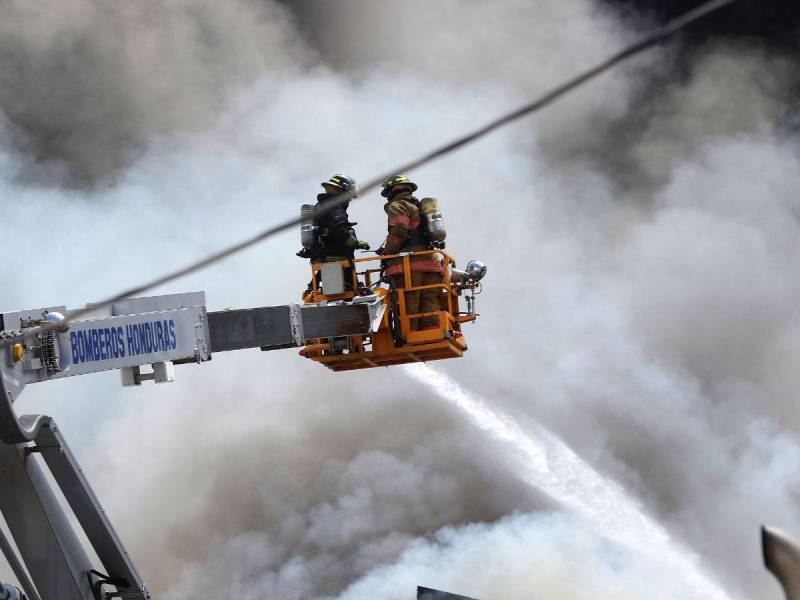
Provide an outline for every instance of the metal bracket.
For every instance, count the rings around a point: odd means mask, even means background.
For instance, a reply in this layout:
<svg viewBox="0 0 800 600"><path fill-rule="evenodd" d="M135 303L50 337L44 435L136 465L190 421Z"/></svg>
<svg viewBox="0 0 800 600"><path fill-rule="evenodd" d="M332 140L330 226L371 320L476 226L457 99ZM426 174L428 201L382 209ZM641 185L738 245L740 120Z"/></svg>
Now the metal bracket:
<svg viewBox="0 0 800 600"><path fill-rule="evenodd" d="M303 325L301 313L301 308L299 304L289 304L289 313L291 330L296 346L300 347L305 345L305 339L303 329Z"/></svg>
<svg viewBox="0 0 800 600"><path fill-rule="evenodd" d="M120 369L121 383L123 387L137 386L141 385L142 377L139 366L134 366L132 367L124 367Z"/></svg>
<svg viewBox="0 0 800 600"><path fill-rule="evenodd" d="M175 378L174 363L171 361L164 361L151 364L153 371L149 373L141 373L141 366L125 367L120 369L121 381L123 387L140 386L143 381L153 380L156 383L162 383L173 382Z"/></svg>

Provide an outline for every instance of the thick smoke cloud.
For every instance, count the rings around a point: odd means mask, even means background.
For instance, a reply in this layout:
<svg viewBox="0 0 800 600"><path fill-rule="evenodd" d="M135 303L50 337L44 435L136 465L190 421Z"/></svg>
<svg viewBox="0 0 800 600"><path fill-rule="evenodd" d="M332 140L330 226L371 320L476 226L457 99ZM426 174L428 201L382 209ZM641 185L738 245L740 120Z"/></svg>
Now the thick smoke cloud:
<svg viewBox="0 0 800 600"><path fill-rule="evenodd" d="M656 87L656 91L640 92L641 103L633 118L641 126L630 132L627 117L611 127L625 143L620 156L612 163L621 173L614 177L624 184L623 191L646 191L652 194L654 190L668 183L675 166L693 155L696 149L706 144L710 138L740 135L768 137L777 133L786 123L793 93L791 88L796 79L796 63L780 53L757 45L750 47L728 42L710 42L692 54L690 73L684 85L675 85L662 79Z"/></svg>
<svg viewBox="0 0 800 600"><path fill-rule="evenodd" d="M626 485L670 531L690 545L736 597L778 598L777 588L760 566L756 526L765 519L800 533L797 509L800 416L793 407L798 292L797 141L777 130L785 62L739 43L711 46L643 108L642 71L671 73L673 53L662 52L602 82L523 127L512 128L415 175L424 193L441 197L450 233L449 248L461 261L477 255L490 265L478 326L465 330L472 346L467 358L440 367L524 424L540 420L604 473ZM528 598L533 588L545 598L646 597L681 598L683 583L640 558L613 547L518 480L499 446L470 429L457 414L396 370L334 376L288 352L223 354L204 367L180 367L176 384L114 393L115 377L81 378L59 387L81 404L49 399L55 388L27 390L20 411L51 411L77 444L98 491L153 590L166 598L200 597L211 592L246 598L367 598L375 588L388 598L409 598L418 583L479 597ZM485 4L457 2L392 6L339 2L335 14L322 2L295 14L315 48L305 50L283 17L253 24L254 29L282 24L270 63L231 83L227 95L187 133L143 129L146 149L111 187L96 193L104 212L75 192L24 186L13 179L31 160L3 147L1 194L15 199L3 229L17 241L19 223L40 227L45 214L61 227L48 229L51 252L32 253L24 277L6 264L6 301L23 306L84 302L179 264L293 212L316 193L316 182L338 170L363 178L468 128L630 39L633 34L589 2L540 2L534 15L523 1L494 12ZM211 309L292 302L308 274L294 254L297 240L287 236L165 290L206 289ZM361 237L377 242L385 225L376 195L351 206ZM300 57L319 51L326 66L303 71ZM634 131L622 139L619 127L631 113ZM382 26L401 17L407 28ZM247 26L237 37L256 36Z"/></svg>
<svg viewBox="0 0 800 600"><path fill-rule="evenodd" d="M654 598L663 599L682 598L692 593L678 581L660 573L658 566L621 556L617 550L594 536L581 523L562 516L545 514L539 515L516 515L505 518L492 525L473 524L458 528L444 528L430 540L421 540L413 544L395 564L376 570L340 595L343 600L352 600L371 597L401 600L411 597L405 590L413 589L421 581L457 592L465 590L479 598L530 598L533 593L537 597L576 600L602 598L629 599ZM652 584L656 578L664 584L657 587ZM577 560L577 556L588 557L588 561Z"/></svg>
<svg viewBox="0 0 800 600"><path fill-rule="evenodd" d="M147 438L156 446L150 450L168 458L166 465L147 461L138 472L151 490L144 501L130 502L123 488L103 490L103 496L123 513L122 523L142 522L149 530L163 528L169 535L158 536L143 557L145 571L155 575L155 589L171 588L170 599L231 594L244 598L283 597L310 598L333 597L373 567L394 562L412 542L448 523L463 524L495 518L537 503L536 497L496 471L503 460L442 408L432 404L417 387L407 396L396 386L386 386L386 376L368 376L363 383L385 391L380 397L354 392L355 378L302 386L300 373L288 376L267 402L253 393L241 394L223 429L215 417L222 407L202 397L190 416L172 411ZM138 450L139 440L117 443L110 464L114 469L124 466L116 460ZM163 408L154 403L144 415L131 417L155 424ZM189 438L203 443L186 446L186 434L170 435L187 427L195 431ZM291 371L293 357L276 359ZM229 362L238 369L256 361ZM181 506L179 511L164 511L170 504ZM170 573L181 574L170 587Z"/></svg>
<svg viewBox="0 0 800 600"><path fill-rule="evenodd" d="M618 196L633 196L632 202L641 203L668 180L673 165L709 136L764 133L790 121L798 81L794 56L785 47L767 47L765 39L715 41L702 26L693 28L693 33L706 32L706 38L687 36L693 50L687 52L674 44L650 52L548 110L537 122L537 142L543 159L577 175L589 169L598 172L611 182ZM421 0L408 0L388 11L379 4L363 0L324 4L304 0L292 3L301 25L313 39L323 61L356 72L368 71L376 62L451 82L500 82L530 98L595 61L599 55L618 49L654 23L630 11L612 13L590 0L561 3L507 3L501 8L452 0L429 6ZM711 29L726 25L723 17L709 20ZM753 24L755 8L741 17Z"/></svg>
<svg viewBox="0 0 800 600"><path fill-rule="evenodd" d="M411 72L433 80L473 86L498 85L518 91L525 98L538 96L570 75L595 63L598 57L619 49L636 35L636 30L625 27L609 12L591 0L576 0L569 2L506 2L501 8L489 4L449 0L432 4L419 0L408 0L394 5L390 11L380 4L363 0L329 3L302 0L291 3L299 22L312 38L323 61L356 74L370 71L379 63L389 72ZM546 117L537 121L537 141L547 159L565 166L572 164L580 169L586 161L601 163L597 149L608 142L608 130L617 120L629 117L629 101L636 81L625 74L650 63L654 59L652 54L607 75L591 89L580 90L549 109ZM419 91L397 83L398 92L413 98Z"/></svg>
<svg viewBox="0 0 800 600"><path fill-rule="evenodd" d="M27 181L86 186L111 183L158 136L201 129L213 122L234 87L254 80L267 72L288 72L303 64L305 51L292 37L291 17L277 5L248 0L225 2L187 0L108 3L95 0L35 3L18 0L4 0L0 6L0 108L10 125L6 140L25 158L20 176Z"/></svg>

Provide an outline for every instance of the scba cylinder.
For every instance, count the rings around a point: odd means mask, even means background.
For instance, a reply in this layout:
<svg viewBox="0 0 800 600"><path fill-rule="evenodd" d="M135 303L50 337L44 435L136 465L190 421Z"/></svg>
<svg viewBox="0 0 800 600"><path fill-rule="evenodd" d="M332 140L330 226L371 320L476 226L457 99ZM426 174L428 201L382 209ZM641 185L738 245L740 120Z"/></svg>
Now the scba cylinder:
<svg viewBox="0 0 800 600"><path fill-rule="evenodd" d="M423 198L420 202L420 211L425 217L431 241L434 242L443 242L446 237L446 229L437 198Z"/></svg>
<svg viewBox="0 0 800 600"><path fill-rule="evenodd" d="M309 250L313 248L315 243L314 214L314 205L305 204L301 206L300 228L301 242L302 247Z"/></svg>

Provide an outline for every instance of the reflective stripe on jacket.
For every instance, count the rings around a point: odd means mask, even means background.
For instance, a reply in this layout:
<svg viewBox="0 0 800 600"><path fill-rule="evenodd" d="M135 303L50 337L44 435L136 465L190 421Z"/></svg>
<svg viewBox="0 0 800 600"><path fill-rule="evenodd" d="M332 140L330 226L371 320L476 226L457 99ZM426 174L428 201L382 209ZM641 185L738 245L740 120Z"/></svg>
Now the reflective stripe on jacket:
<svg viewBox="0 0 800 600"><path fill-rule="evenodd" d="M442 273L443 269L442 265L440 261L432 258L432 255L418 256L420 257L412 256L410 258L411 271L422 271ZM403 273L404 267L402 259L389 259L389 265L384 271L384 275L398 275Z"/></svg>
<svg viewBox="0 0 800 600"><path fill-rule="evenodd" d="M392 254L407 252L422 251L431 249L423 226L417 200L408 192L402 192L385 204L384 209L388 218L388 234L384 244L384 254ZM444 272L440 261L430 254L419 256L410 256L411 271ZM387 266L384 272L387 275L395 275L403 273L403 259L399 258L387 259Z"/></svg>

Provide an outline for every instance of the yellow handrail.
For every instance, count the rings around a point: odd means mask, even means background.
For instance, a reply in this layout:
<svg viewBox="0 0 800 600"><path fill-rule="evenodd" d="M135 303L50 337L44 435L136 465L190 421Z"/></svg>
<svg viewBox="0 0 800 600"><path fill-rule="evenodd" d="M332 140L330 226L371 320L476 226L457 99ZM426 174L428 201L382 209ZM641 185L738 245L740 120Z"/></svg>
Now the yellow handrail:
<svg viewBox="0 0 800 600"><path fill-rule="evenodd" d="M366 287L372 287L377 281L373 281L374 274L381 274L385 268L381 265L370 268L368 263L380 263L384 261L399 258L403 260L403 269L404 281L403 292L416 291L427 289L444 288L446 293L447 305L443 312L447 313L447 321L457 322L455 302L454 296L458 293L452 286L450 268L456 264L454 259L444 251L439 249L402 252L388 255L379 255L339 261L344 267L353 267L354 291L357 287L359 274L364 276L364 283ZM411 285L411 257L425 256L440 257L443 269L442 283L416 286ZM316 283L316 273L319 269L319 263L312 263L312 279L310 286L313 298L324 299L324 294L319 295ZM402 307L401 319L410 321L415 320L423 316L429 316L430 313L406 314ZM367 267L362 272L357 269L363 265Z"/></svg>

